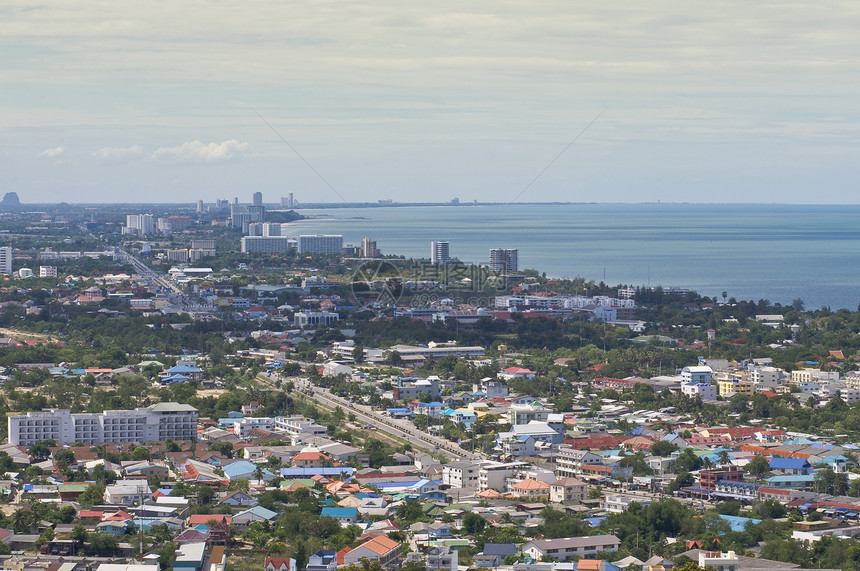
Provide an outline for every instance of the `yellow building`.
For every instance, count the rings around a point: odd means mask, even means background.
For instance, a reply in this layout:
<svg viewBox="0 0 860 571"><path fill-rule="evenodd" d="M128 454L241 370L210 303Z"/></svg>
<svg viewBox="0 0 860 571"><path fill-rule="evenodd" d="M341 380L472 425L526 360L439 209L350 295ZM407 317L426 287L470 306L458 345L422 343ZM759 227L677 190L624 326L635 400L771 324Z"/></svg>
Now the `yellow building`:
<svg viewBox="0 0 860 571"><path fill-rule="evenodd" d="M737 393L752 396L754 393L754 384L751 380L735 379L728 380L718 380L719 394L722 397L730 393Z"/></svg>

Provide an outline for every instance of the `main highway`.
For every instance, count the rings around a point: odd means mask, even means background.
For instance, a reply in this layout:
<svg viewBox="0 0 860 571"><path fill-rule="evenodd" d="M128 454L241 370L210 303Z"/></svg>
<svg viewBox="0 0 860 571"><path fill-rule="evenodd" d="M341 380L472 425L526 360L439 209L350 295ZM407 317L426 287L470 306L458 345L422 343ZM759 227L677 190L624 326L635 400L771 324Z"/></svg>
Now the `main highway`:
<svg viewBox="0 0 860 571"><path fill-rule="evenodd" d="M313 399L332 408L341 407L345 413L353 413L357 419L374 426L378 429L392 436L405 440L416 447L430 450L434 453L441 453L452 459L481 459L481 455L465 450L456 444L445 439L432 435L420 430L411 423L405 420L391 418L380 413L363 404L352 403L341 397L334 395L326 389L312 384L307 378L290 378L294 383L296 389L305 394L312 395ZM262 379L270 384L271 380L261 374Z"/></svg>

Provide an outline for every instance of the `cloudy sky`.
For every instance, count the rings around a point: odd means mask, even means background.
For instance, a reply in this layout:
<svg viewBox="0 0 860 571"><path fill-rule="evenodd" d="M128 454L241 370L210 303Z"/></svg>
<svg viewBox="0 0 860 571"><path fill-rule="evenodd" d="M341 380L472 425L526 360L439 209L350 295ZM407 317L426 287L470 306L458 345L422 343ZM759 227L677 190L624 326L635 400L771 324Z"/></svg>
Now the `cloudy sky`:
<svg viewBox="0 0 860 571"><path fill-rule="evenodd" d="M237 196L244 202L258 189L270 203L292 191L299 200L334 202L390 198L401 201L554 201L642 202L647 201L857 203L860 149L860 2L725 2L447 1L436 2L287 0L137 2L34 0L3 0L0 9L0 193L15 190L24 202L210 201Z"/></svg>

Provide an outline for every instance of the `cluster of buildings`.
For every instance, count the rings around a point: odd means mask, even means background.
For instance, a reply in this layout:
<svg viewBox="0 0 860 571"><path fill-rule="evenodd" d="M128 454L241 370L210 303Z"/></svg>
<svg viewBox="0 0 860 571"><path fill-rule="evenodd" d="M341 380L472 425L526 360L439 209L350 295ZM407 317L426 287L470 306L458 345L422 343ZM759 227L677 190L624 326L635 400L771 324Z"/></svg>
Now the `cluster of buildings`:
<svg viewBox="0 0 860 571"><path fill-rule="evenodd" d="M40 261L57 261L76 260L82 257L87 257L93 259L98 259L103 256L111 258L115 257L115 252L110 250L86 252L74 251L55 251L51 248L46 248L37 254ZM14 247L10 246L1 246L0 251L0 275L13 275L13 265L16 259ZM57 266L44 265L39 267L38 277L57 277ZM14 274L18 277L23 278L36 277L36 272L26 266L18 269ZM32 260L32 256L21 256L20 262L25 263Z"/></svg>
<svg viewBox="0 0 860 571"><path fill-rule="evenodd" d="M292 249L301 254L341 254L343 247L343 235L301 235L293 237L269 234L256 236L250 235L242 237L240 246L243 253L286 253ZM277 226L269 224L268 226Z"/></svg>
<svg viewBox="0 0 860 571"><path fill-rule="evenodd" d="M123 235L127 235L148 236L158 234L158 235L167 236L189 230L194 226L194 221L188 216L184 216L176 215L156 218L153 214L133 214L126 216L126 222L121 231Z"/></svg>
<svg viewBox="0 0 860 571"><path fill-rule="evenodd" d="M737 394L749 396L757 394L772 396L794 392L802 402L812 398L822 401L827 401L837 396L849 404L860 401L860 371L853 371L843 376L838 370L822 371L816 362L811 362L802 367L789 372L783 369L772 366L770 359L764 358L736 363L721 359L701 359L702 365L684 367L680 375L682 392L687 396L700 398L706 401L716 401L718 397L728 399Z"/></svg>
<svg viewBox="0 0 860 571"><path fill-rule="evenodd" d="M492 248L489 252L489 261L488 266L491 271L506 274L516 273L519 269L518 260L518 249ZM450 241L439 240L430 242L430 262L434 265L444 265L450 263L454 260L450 254Z"/></svg>

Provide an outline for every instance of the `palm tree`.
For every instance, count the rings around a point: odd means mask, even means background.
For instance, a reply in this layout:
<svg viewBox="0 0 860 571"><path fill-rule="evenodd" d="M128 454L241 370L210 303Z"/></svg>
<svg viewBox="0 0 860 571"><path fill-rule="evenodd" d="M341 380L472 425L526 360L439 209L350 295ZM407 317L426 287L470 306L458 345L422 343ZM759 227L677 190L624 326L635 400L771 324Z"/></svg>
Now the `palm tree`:
<svg viewBox="0 0 860 571"><path fill-rule="evenodd" d="M15 532L25 534L31 530L35 522L35 516L29 508L18 508L13 515L13 527Z"/></svg>

